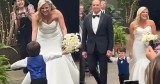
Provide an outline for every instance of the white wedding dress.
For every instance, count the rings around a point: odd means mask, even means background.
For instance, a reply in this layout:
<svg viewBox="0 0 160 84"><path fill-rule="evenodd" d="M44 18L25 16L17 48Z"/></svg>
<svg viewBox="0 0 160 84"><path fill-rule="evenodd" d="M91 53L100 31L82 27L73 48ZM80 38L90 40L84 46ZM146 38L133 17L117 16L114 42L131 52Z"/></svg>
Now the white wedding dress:
<svg viewBox="0 0 160 84"><path fill-rule="evenodd" d="M79 72L76 65L75 64L70 54L68 55L63 55L62 57L54 59L50 61L46 62L46 72L48 83L49 84L79 84ZM54 21L52 23L48 24L47 24L43 22L41 23L43 24L39 25L37 37L37 41L39 42L41 46L41 50L40 54L42 54L44 58L50 55L57 53L62 53L61 47L63 38L61 30L59 25L58 22ZM22 83L23 84L30 84L29 75L28 73L27 75Z"/></svg>
<svg viewBox="0 0 160 84"><path fill-rule="evenodd" d="M151 26L147 26L146 28L137 27L134 33L135 39L134 38L133 49L133 56L135 59L135 64L133 68L133 75L132 80L138 80L139 82L139 84L145 84L145 71L150 61L146 58L146 50L147 46L142 42L142 35L146 33L151 33Z"/></svg>

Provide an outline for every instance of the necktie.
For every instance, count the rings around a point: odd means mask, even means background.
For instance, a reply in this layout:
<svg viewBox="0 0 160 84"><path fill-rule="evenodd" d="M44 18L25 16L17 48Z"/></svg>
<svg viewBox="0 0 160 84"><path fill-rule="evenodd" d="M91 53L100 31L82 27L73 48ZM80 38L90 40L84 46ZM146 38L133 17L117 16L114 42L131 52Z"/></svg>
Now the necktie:
<svg viewBox="0 0 160 84"><path fill-rule="evenodd" d="M98 17L100 16L98 15L92 15L93 18Z"/></svg>

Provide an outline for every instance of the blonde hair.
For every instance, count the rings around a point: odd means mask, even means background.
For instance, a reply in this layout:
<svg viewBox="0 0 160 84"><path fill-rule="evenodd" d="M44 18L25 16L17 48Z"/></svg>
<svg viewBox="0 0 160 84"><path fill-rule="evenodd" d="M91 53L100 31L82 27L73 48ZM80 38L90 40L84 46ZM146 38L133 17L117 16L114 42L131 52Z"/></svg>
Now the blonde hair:
<svg viewBox="0 0 160 84"><path fill-rule="evenodd" d="M146 70L146 84L159 84L160 72L160 55L158 56L152 61L151 61Z"/></svg>
<svg viewBox="0 0 160 84"><path fill-rule="evenodd" d="M140 16L143 11L147 9L148 11L148 8L146 7L140 7L137 12L137 13L136 17L134 21L136 22L136 24L135 28L136 28L141 25L139 25L140 21L140 17L142 16ZM149 16L148 14L148 18L149 20Z"/></svg>
<svg viewBox="0 0 160 84"><path fill-rule="evenodd" d="M48 4L51 6L51 10L55 10L56 8L53 4L51 0L39 0L37 9L38 15L38 23L41 24L42 20L42 16L41 11L40 11L42 6L47 3Z"/></svg>

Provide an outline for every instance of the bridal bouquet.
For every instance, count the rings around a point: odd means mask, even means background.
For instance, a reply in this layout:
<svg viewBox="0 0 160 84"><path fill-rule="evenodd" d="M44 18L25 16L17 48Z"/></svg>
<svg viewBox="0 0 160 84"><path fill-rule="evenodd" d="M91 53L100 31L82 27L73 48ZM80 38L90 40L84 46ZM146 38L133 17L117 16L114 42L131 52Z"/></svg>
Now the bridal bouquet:
<svg viewBox="0 0 160 84"><path fill-rule="evenodd" d="M81 45L80 40L78 36L80 34L74 33L68 33L70 34L66 34L64 37L64 39L62 43L62 47L63 53L69 53L78 52L79 51L80 43Z"/></svg>
<svg viewBox="0 0 160 84"><path fill-rule="evenodd" d="M151 33L146 33L142 35L142 41L148 46L150 42L150 41L157 40L158 39L158 35L154 35Z"/></svg>

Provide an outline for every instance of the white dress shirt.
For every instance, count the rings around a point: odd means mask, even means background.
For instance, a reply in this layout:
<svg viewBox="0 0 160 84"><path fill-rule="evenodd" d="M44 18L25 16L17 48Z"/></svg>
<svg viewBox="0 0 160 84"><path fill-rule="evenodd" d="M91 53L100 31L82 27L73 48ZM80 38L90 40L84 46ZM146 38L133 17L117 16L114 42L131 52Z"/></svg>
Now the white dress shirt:
<svg viewBox="0 0 160 84"><path fill-rule="evenodd" d="M119 58L120 59L125 59L126 56L122 57L124 58L114 57L110 57L110 60L114 62L117 62ZM130 57L127 57L127 61L128 63L132 61Z"/></svg>
<svg viewBox="0 0 160 84"><path fill-rule="evenodd" d="M98 28L100 17L96 17L94 19L92 16L92 27L95 34L96 34ZM97 14L93 13L93 15L99 15L100 16L101 14L101 12L100 12Z"/></svg>
<svg viewBox="0 0 160 84"><path fill-rule="evenodd" d="M80 25L79 26L79 33L81 41L82 43L82 29Z"/></svg>
<svg viewBox="0 0 160 84"><path fill-rule="evenodd" d="M105 10L101 10L103 14L104 13L105 15Z"/></svg>

